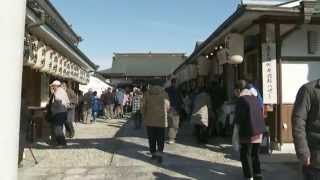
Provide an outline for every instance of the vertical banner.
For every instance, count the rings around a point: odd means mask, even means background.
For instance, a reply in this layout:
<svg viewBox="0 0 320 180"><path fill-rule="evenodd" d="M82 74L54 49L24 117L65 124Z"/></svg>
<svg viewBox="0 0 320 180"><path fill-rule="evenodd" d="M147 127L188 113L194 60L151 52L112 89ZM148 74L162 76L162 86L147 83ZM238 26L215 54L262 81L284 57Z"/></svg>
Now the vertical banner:
<svg viewBox="0 0 320 180"><path fill-rule="evenodd" d="M266 44L262 44L262 66L263 86L263 95L264 103L267 104L277 104L277 81L276 60L276 47L275 43L264 43Z"/></svg>

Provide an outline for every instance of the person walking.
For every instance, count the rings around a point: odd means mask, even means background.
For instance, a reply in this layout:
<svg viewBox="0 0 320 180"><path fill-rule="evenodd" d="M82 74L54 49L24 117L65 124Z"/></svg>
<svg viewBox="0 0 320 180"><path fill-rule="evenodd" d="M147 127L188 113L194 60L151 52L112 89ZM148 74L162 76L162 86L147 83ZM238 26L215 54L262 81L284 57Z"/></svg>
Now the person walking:
<svg viewBox="0 0 320 180"><path fill-rule="evenodd" d="M196 135L198 142L202 144L206 144L208 141L208 129L210 114L212 111L211 105L211 101L210 97L205 88L202 88L196 96L195 98L194 105L192 110L192 114L191 121L193 125L194 123Z"/></svg>
<svg viewBox="0 0 320 180"><path fill-rule="evenodd" d="M77 117L76 121L81 122L83 122L83 110L82 112L83 108L83 95L82 91L78 90L78 103L76 109Z"/></svg>
<svg viewBox="0 0 320 180"><path fill-rule="evenodd" d="M114 116L113 110L114 108L114 98L115 98L111 88L108 88L107 92L105 94L101 99L105 107L105 114L107 119L112 119Z"/></svg>
<svg viewBox="0 0 320 180"><path fill-rule="evenodd" d="M292 128L295 148L298 159L300 160L303 167L303 174L305 180L320 180L320 128L319 124L320 118L320 79L308 83L303 85L299 90L297 94L292 115L292 122L293 126Z"/></svg>
<svg viewBox="0 0 320 180"><path fill-rule="evenodd" d="M123 111L124 95L124 91L121 89L117 89L115 96L116 106L116 115L118 118L122 118L123 116Z"/></svg>
<svg viewBox="0 0 320 180"><path fill-rule="evenodd" d="M134 123L135 129L140 129L141 127L142 116L141 111L141 107L142 95L139 89L135 89L134 92L134 94L132 100L132 114L133 114L132 116L134 120Z"/></svg>
<svg viewBox="0 0 320 180"><path fill-rule="evenodd" d="M68 112L67 121L65 122L66 134L67 137L72 138L74 137L75 133L74 125L73 124L75 120L75 109L78 103L78 99L77 96L73 90L69 87L68 86L66 82L63 82L62 84L62 88L66 91L70 102L68 108Z"/></svg>
<svg viewBox="0 0 320 180"><path fill-rule="evenodd" d="M124 93L122 107L122 116L127 113L128 113L128 109L130 101L129 103L129 94L125 91Z"/></svg>
<svg viewBox="0 0 320 180"><path fill-rule="evenodd" d="M179 100L178 93L176 87L176 79L172 79L171 82L171 86L166 89L167 94L168 94L171 106L168 116L168 135L169 139L168 143L171 144L175 143L176 137L178 133L179 125L179 119L180 121L179 112Z"/></svg>
<svg viewBox="0 0 320 180"><path fill-rule="evenodd" d="M242 168L245 179L250 180L263 180L262 173L260 164L259 153L260 145L262 141L262 135L266 132L266 128L265 123L263 117L262 110L259 105L258 99L254 95L249 89L246 89L247 85L245 81L238 81L236 87L236 93L239 98L236 103L235 120L235 126L239 126L239 137L241 146L240 151L240 159L242 164Z"/></svg>
<svg viewBox="0 0 320 180"><path fill-rule="evenodd" d="M156 160L160 163L162 163L162 156L164 148L165 136L165 130L168 126L167 115L170 108L170 104L167 93L163 89L162 87L158 86L151 86L149 90L145 94L143 100L142 109L144 124L146 127L148 136L149 144L149 149L152 156L152 159Z"/></svg>
<svg viewBox="0 0 320 180"><path fill-rule="evenodd" d="M89 124L91 121L92 112L91 103L93 93L91 88L90 88L87 93L84 94L82 101L82 105L83 119L83 123L85 124Z"/></svg>
<svg viewBox="0 0 320 180"><path fill-rule="evenodd" d="M96 123L96 119L98 115L98 113L100 108L99 107L99 100L97 96L97 92L95 91L94 90L91 101L92 113L92 123Z"/></svg>
<svg viewBox="0 0 320 180"><path fill-rule="evenodd" d="M67 120L67 113L70 102L68 96L66 92L61 86L61 82L57 80L55 80L50 84L50 88L53 95L52 99L51 99L50 112L51 117L50 117L53 127L53 131L55 138L56 142L59 147L67 145L63 130L63 126Z"/></svg>

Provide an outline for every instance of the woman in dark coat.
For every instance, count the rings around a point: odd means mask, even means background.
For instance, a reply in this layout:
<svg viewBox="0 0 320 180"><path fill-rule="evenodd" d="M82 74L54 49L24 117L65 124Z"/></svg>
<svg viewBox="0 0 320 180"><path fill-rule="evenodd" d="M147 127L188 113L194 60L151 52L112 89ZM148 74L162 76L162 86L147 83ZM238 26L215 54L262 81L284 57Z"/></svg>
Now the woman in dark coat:
<svg viewBox="0 0 320 180"><path fill-rule="evenodd" d="M247 85L245 81L239 81L236 86L236 90L239 97L236 104L235 125L239 126L239 138L241 146L240 151L240 157L243 171L245 179L262 180L261 167L260 168L259 151L260 145L262 141L262 136L265 131L266 133L266 127L264 122L262 110L259 105L258 98L251 93L253 92L248 89L246 89Z"/></svg>

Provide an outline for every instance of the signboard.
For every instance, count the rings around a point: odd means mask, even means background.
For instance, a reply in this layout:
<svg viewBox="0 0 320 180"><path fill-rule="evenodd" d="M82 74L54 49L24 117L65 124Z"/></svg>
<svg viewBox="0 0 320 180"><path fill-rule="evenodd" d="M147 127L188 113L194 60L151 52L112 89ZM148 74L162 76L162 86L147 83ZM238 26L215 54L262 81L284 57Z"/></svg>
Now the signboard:
<svg viewBox="0 0 320 180"><path fill-rule="evenodd" d="M264 104L277 104L277 81L276 60L276 55L275 50L276 48L275 43L268 43L262 45L262 66L263 86L263 96Z"/></svg>

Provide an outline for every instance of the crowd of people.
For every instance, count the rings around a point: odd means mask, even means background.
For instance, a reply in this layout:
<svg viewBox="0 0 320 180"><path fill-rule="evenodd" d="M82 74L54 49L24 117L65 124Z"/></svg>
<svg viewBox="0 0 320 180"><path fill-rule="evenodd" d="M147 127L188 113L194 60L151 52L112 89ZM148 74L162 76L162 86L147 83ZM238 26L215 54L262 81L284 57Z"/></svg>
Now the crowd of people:
<svg viewBox="0 0 320 180"><path fill-rule="evenodd" d="M218 105L214 104L208 88L200 85L193 89L192 94L185 92L181 94L176 85L176 79L171 79L171 86L165 89L159 86L152 86L144 93L141 110L144 124L148 135L150 153L152 154L152 159L156 159L160 164L162 161L162 154L164 149L166 135L168 138L168 144L175 143L178 131L184 121L190 121L194 126L194 133L198 142L204 144L208 142L208 139L211 135L210 129L215 123L210 122L215 115L215 111L214 107L218 107ZM263 107L259 98L259 92L252 84L245 80L240 80L236 85L234 96L235 98L234 102L236 107L234 125L239 128L239 143L241 144L240 153L240 158L242 165L245 179L249 179L260 180L262 177L259 156L259 148L262 141L262 137L266 130L263 114Z"/></svg>
<svg viewBox="0 0 320 180"><path fill-rule="evenodd" d="M171 79L171 86L166 88L152 85L147 88L141 89L137 88L115 89L109 88L102 93L100 97L97 96L97 92L91 89L83 95L77 96L73 90L65 83L55 80L50 85L51 94L47 109L47 118L51 126L52 134L51 143L56 146L63 147L67 145L65 136L71 138L76 134L73 125L76 109L79 111L80 119L83 123L95 123L98 116L104 117L106 119L123 118L125 114L130 112L134 125L134 129L140 129L143 123L147 133L149 144L149 149L153 160L162 163L166 137L168 145L175 143L179 129L183 122L190 122L194 127L194 134L198 142L202 144L208 143L208 139L213 135L219 135L218 130L217 118L219 110L223 104L223 90L219 87L219 83L214 83L212 87L197 85L193 87L188 91L182 90L177 88L175 79ZM235 85L233 102L235 106L234 118L232 126L239 130L233 132L238 134L240 151L240 159L245 179L262 180L262 173L260 165L259 154L263 136L267 131L264 119L263 101L258 89L249 80L239 80ZM293 131L294 141L298 157L302 162L307 180L317 177L319 164L318 157L319 147L317 143L318 137L319 94L320 85L319 81L315 81L303 86L299 91L295 104L293 114ZM22 100L21 117L30 118L24 102L24 98L22 94ZM24 135L23 126L19 136ZM21 154L19 151L19 163L22 159ZM20 136L20 142L24 142L24 138ZM63 133L65 128L66 134Z"/></svg>

